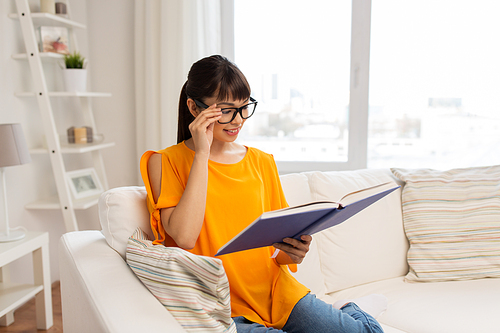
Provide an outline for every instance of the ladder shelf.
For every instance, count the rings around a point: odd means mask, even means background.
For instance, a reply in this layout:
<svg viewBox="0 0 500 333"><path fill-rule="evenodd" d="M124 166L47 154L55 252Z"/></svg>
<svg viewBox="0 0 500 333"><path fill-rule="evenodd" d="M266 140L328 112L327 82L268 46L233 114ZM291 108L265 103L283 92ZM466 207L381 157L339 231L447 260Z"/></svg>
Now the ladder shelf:
<svg viewBox="0 0 500 333"><path fill-rule="evenodd" d="M42 126L45 137L46 144L30 150L31 154L44 154L49 156L57 192L55 196L36 201L25 206L29 209L52 209L61 210L67 232L79 230L75 210L86 209L96 205L99 197L100 186L97 188L93 196L82 199L76 199L71 192L63 155L90 153L93 167L103 190L109 189L101 151L114 146L114 142L102 142L102 140L85 144L68 144L61 138L57 129L53 111L52 98L77 98L80 103L85 125L91 127L94 133L98 133L89 98L110 97L111 93L86 91L82 92L49 91L42 62L56 62L64 59L64 55L50 52L40 52L37 37L37 27L42 26L54 26L68 28L72 51L79 51L74 29L86 29L86 25L70 19L70 9L68 1L66 1L68 16L56 15L52 14L31 12L28 0L16 0L17 13L7 15L12 19L19 21L25 46L25 52L13 54L12 59L28 62L33 82L33 91L26 91L16 92L15 96L22 98L36 98L41 117Z"/></svg>
<svg viewBox="0 0 500 333"><path fill-rule="evenodd" d="M65 55L52 52L39 52L40 59L43 61L52 61L63 60ZM26 53L18 53L20 54L16 54L12 55L12 58L16 60L28 60L28 54Z"/></svg>
<svg viewBox="0 0 500 333"><path fill-rule="evenodd" d="M69 144L61 143L61 154L77 154L90 152L115 146L115 142L110 142L108 143L98 143L76 144ZM39 147L41 148L34 148L29 150L31 154L48 154L49 152L48 148Z"/></svg>
<svg viewBox="0 0 500 333"><path fill-rule="evenodd" d="M61 209L61 207L58 196L55 196L46 198L27 204L24 208L35 210L54 210ZM98 202L99 196L95 196L83 199L75 200L73 202L73 209L78 210L84 210L96 205Z"/></svg>
<svg viewBox="0 0 500 333"><path fill-rule="evenodd" d="M49 97L110 97L111 95L110 93L90 92L80 92L74 91L76 92L56 91L50 91L47 93ZM21 97L36 97L37 93L35 92L19 92L14 94L16 95L14 96Z"/></svg>
<svg viewBox="0 0 500 333"><path fill-rule="evenodd" d="M45 13L32 13L28 10L23 11L20 15L15 13L9 14L9 18L18 20L24 16L31 16L33 23L38 26L44 25L53 26L57 26L71 28L75 27L76 28L86 29L86 25L73 21L62 16L53 14Z"/></svg>

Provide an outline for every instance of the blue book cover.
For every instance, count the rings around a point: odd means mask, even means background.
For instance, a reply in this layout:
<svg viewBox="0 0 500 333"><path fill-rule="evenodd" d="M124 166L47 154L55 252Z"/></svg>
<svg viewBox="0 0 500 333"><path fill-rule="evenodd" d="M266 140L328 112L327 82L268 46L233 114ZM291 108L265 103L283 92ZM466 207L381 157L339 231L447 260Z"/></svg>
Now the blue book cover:
<svg viewBox="0 0 500 333"><path fill-rule="evenodd" d="M301 235L311 235L328 228L338 225L399 188L401 186L396 186L378 193L345 205L341 203L324 201L318 202L314 202L307 204L264 213L240 233L218 250L215 256L267 246L280 242L287 237L299 239ZM387 184L382 184L366 189L370 189ZM363 192L362 190L353 193Z"/></svg>

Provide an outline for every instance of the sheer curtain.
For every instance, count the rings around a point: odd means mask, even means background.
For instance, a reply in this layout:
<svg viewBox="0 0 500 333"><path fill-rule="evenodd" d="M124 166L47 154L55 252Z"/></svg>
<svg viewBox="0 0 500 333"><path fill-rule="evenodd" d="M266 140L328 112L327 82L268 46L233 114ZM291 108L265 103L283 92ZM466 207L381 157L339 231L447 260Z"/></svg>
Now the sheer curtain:
<svg viewBox="0 0 500 333"><path fill-rule="evenodd" d="M135 64L137 153L139 158L146 150L158 150L176 143L177 133L177 115L179 95L182 86L186 80L188 71L192 63L205 56L221 53L222 36L221 19L221 0L135 0Z"/></svg>

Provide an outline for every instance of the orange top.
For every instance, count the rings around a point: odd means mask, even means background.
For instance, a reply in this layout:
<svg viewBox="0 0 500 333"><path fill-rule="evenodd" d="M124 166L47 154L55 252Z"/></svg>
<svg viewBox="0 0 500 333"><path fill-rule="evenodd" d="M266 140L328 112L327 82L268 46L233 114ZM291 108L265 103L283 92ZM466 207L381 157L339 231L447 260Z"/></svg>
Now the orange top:
<svg viewBox="0 0 500 333"><path fill-rule="evenodd" d="M240 232L264 212L288 207L286 202L273 156L257 149L248 147L246 155L240 162L232 164L224 164L208 161L208 189L204 223L195 246L190 252L195 254L213 257L218 249ZM251 321L280 329L284 326L294 306L309 290L292 277L286 266L280 266L271 257L274 251L274 247L266 247L219 256L222 261L229 281L232 313L232 317L243 316ZM164 230L160 218L160 209L176 206L184 192L195 153L183 143L158 151L162 156L162 176L161 193L156 204L153 199L147 168L149 157L155 152L149 151L142 156L140 168L148 195L147 203L151 216L151 226L156 238L156 244L163 243L167 246L177 246L173 240Z"/></svg>

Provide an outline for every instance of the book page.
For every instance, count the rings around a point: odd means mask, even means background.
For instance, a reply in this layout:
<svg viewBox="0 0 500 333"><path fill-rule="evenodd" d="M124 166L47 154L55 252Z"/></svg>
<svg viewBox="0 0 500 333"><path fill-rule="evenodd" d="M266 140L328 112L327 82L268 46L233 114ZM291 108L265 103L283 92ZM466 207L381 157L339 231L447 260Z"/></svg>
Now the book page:
<svg viewBox="0 0 500 333"><path fill-rule="evenodd" d="M301 213L310 211L326 209L333 209L338 208L340 204L336 202L328 201L315 201L317 202L312 202L297 206L289 207L278 210L271 211L263 213L261 216L267 218L279 216L283 216Z"/></svg>
<svg viewBox="0 0 500 333"><path fill-rule="evenodd" d="M343 196L340 200L334 201L317 201L306 203L301 205L293 206L274 211L266 212L261 215L264 217L269 217L282 216L317 210L326 209L342 208L346 205L353 202L363 198L379 192L386 187L388 188L392 185L395 185L390 182L386 182L384 183L378 184L351 192L350 192Z"/></svg>
<svg viewBox="0 0 500 333"><path fill-rule="evenodd" d="M361 199L380 192L385 189L388 189L397 185L389 181L387 182L371 186L348 193L338 200L336 200L340 203L341 207L345 207L346 205L354 202Z"/></svg>

